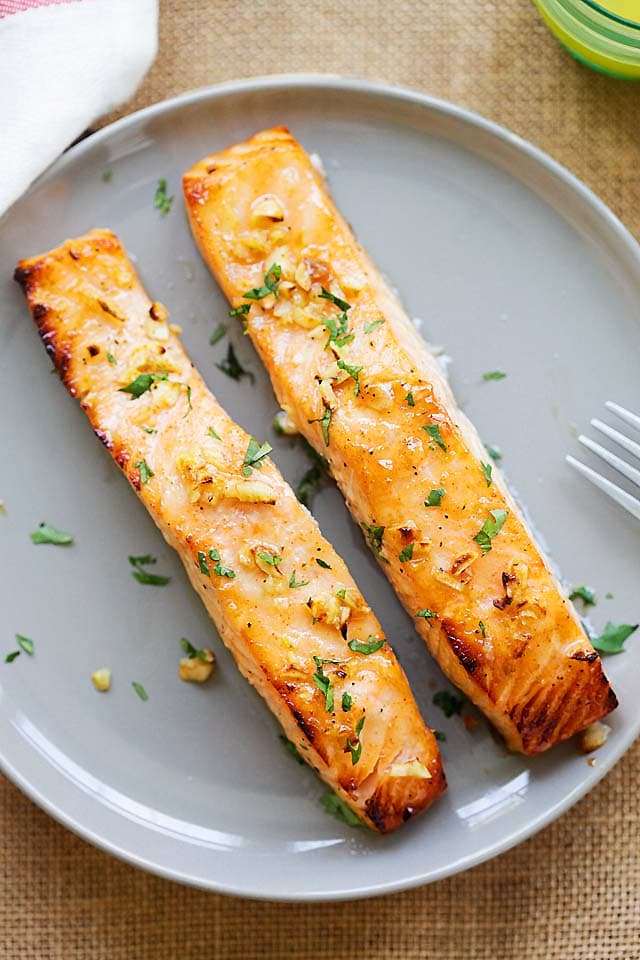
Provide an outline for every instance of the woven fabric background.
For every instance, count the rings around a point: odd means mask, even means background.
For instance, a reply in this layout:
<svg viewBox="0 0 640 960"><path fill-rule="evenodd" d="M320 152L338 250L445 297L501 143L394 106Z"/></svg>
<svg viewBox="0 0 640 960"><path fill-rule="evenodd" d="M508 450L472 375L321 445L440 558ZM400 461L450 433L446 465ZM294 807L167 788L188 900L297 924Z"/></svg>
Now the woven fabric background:
<svg viewBox="0 0 640 960"><path fill-rule="evenodd" d="M455 878L403 894L349 904L285 905L241 901L192 890L144 874L90 847L54 822L0 777L0 959L5 960L314 960L329 957L339 960L640 960L640 746L639 742L598 787L563 818L532 839L499 858ZM545 31L530 0L394 0L279 0L167 0L161 4L161 54L127 112L194 87L253 74L310 71L351 74L408 85L477 110L544 148L592 187L640 238L640 85L605 78L574 63Z"/></svg>

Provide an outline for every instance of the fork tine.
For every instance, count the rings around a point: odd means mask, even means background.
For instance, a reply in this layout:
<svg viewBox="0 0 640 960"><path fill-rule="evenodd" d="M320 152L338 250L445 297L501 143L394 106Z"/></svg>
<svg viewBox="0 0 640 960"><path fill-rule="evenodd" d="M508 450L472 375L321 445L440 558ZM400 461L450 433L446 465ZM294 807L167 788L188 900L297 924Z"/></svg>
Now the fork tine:
<svg viewBox="0 0 640 960"><path fill-rule="evenodd" d="M591 419L592 426L621 446L626 450L639 459L640 459L640 444L628 438L618 431L610 427L598 419Z"/></svg>
<svg viewBox="0 0 640 960"><path fill-rule="evenodd" d="M640 520L640 501L613 483L570 455L566 455L566 460L571 466L602 491L636 518Z"/></svg>
<svg viewBox="0 0 640 960"><path fill-rule="evenodd" d="M640 431L640 416L636 415L620 405L611 401L606 401L605 405L607 409L614 413L624 421L636 429Z"/></svg>
<svg viewBox="0 0 640 960"><path fill-rule="evenodd" d="M640 486L640 470L630 465L619 457L584 435L580 435L577 440L585 447L604 460L613 467L638 486Z"/></svg>

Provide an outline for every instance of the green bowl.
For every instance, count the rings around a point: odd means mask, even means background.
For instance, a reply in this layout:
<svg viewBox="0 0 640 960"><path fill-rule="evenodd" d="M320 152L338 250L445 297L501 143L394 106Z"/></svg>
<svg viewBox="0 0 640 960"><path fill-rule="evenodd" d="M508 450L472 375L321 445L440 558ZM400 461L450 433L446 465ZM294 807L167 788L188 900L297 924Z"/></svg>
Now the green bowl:
<svg viewBox="0 0 640 960"><path fill-rule="evenodd" d="M549 28L563 45L575 58L596 70L612 76L629 79L640 79L640 0L638 4L639 10L635 21L608 10L594 0L534 0L542 16Z"/></svg>

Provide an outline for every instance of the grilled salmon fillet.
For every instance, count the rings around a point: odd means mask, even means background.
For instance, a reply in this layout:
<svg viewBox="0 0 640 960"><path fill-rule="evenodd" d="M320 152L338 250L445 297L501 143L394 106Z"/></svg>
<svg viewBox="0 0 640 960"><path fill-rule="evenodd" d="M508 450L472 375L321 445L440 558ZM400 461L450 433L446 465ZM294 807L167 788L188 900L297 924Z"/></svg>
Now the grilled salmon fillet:
<svg viewBox="0 0 640 960"><path fill-rule="evenodd" d="M184 196L195 240L268 369L278 400L307 440L326 458L351 511L424 640L446 675L484 712L512 749L535 755L612 711L617 703L598 656L498 471L492 467L477 432L458 408L441 369L332 202L323 181L304 150L283 126L201 160L184 175Z"/></svg>
<svg viewBox="0 0 640 960"><path fill-rule="evenodd" d="M424 724L403 673L378 623L347 569L268 457L269 445L260 445L228 417L187 358L161 303L151 302L115 234L97 229L46 254L21 261L15 275L25 293L42 340L70 394L78 399L97 435L127 477L169 544L178 551L189 577L246 679L258 690L302 756L369 827L384 832L392 830L429 805L446 787L435 736Z"/></svg>

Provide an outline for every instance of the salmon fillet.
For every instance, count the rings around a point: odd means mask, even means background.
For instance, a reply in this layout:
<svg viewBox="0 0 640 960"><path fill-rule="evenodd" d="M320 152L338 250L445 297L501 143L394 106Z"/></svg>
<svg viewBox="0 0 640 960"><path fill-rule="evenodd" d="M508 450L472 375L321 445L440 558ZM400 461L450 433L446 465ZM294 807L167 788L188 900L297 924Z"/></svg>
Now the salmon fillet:
<svg viewBox="0 0 640 960"><path fill-rule="evenodd" d="M499 472L492 467L477 432L459 409L440 368L332 202L323 181L307 154L284 127L266 131L197 163L184 175L184 197L194 236L204 258L241 320L268 370L277 398L304 437L325 457L351 511L425 642L447 676L484 712L512 749L535 755L612 711L617 703L600 660Z"/></svg>
<svg viewBox="0 0 640 960"><path fill-rule="evenodd" d="M261 445L234 423L219 405L181 347L162 304L150 301L116 235L97 229L46 254L20 261L15 275L23 290L44 344L70 394L79 400L97 435L119 465L167 541L179 553L189 577L244 676L258 690L302 756L368 826L381 832L391 831L428 806L446 787L435 736L424 724L403 673L377 621L342 561L268 457L269 445Z"/></svg>

